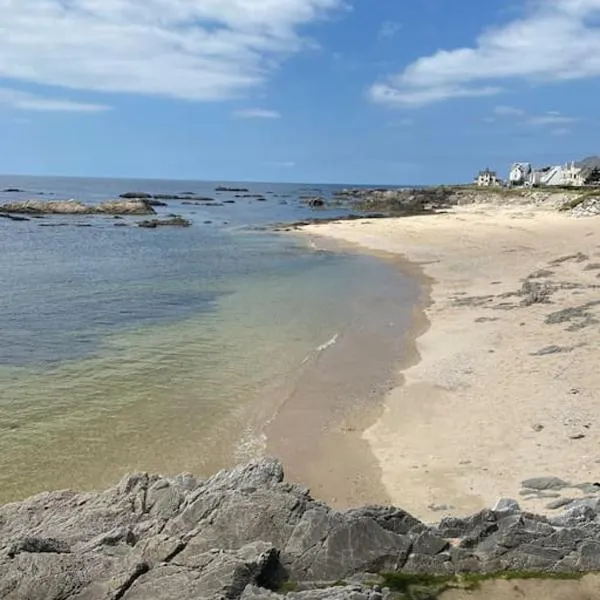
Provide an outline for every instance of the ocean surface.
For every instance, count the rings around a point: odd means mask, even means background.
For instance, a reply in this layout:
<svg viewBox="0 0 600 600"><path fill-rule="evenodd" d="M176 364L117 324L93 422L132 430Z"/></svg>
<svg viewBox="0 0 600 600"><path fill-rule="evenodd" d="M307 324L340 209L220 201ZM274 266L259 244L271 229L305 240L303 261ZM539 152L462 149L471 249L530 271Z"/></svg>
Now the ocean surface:
<svg viewBox="0 0 600 600"><path fill-rule="evenodd" d="M306 217L334 216L345 211L316 211L305 206L301 196L328 195L339 186L213 182L14 177L0 176L0 189L19 188L26 193L0 193L0 203L30 198L75 199L92 203L114 198L127 191L172 194L188 192L236 203L208 207L184 204L176 199L155 210L160 214L176 213L192 220L192 227L149 230L133 226L140 217L52 216L20 222L0 218L0 502L17 499L42 490L70 487L92 489L114 484L126 472L144 470L173 474L188 470L202 475L266 451L265 426L290 397L301 398L298 387L308 381L324 399L354 361L384 384L383 363L392 365L388 342L400 339L418 295L416 283L401 274L395 265L373 257L326 246L301 236L273 232L267 225ZM367 328L385 356L374 348L362 354L350 342ZM264 194L266 202L214 191L217 185L246 187L253 194ZM338 375L329 383L323 365Z"/></svg>

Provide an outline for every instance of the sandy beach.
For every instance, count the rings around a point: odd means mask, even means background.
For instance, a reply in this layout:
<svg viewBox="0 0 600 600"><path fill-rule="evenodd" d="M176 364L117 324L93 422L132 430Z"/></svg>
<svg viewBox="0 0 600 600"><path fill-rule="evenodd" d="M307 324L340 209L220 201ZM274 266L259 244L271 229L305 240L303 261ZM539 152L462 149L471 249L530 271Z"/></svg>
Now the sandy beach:
<svg viewBox="0 0 600 600"><path fill-rule="evenodd" d="M426 317L429 326L416 327L419 337L406 345L407 364L398 366L400 385L387 394L380 416L362 435L377 463L383 486L391 502L430 522L448 514L463 514L494 505L500 497L517 498L525 510L552 512L551 503L592 493L595 488L581 485L600 481L600 421L597 408L600 398L600 219L579 219L538 207L477 205L457 208L443 214L395 219L348 221L307 226L303 231L310 236L325 236L358 245L365 250L395 254L419 270L424 292L421 320ZM559 478L569 484L535 492L521 489L523 479L551 476Z"/></svg>

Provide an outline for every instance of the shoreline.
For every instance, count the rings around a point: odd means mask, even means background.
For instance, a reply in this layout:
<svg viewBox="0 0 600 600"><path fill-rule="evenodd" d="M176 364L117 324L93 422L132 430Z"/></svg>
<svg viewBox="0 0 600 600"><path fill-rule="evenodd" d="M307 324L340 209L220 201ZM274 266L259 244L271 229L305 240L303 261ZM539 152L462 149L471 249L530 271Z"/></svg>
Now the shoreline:
<svg viewBox="0 0 600 600"><path fill-rule="evenodd" d="M410 362L411 351L398 368L401 383L388 393L379 419L362 433L382 471L382 482L393 504L404 507L420 518L434 521L445 515L459 515L492 506L499 497L515 497L533 511L552 514L551 504L584 497L594 491L586 485L600 479L600 452L595 452L600 436L595 430L594 399L600 386L600 378L588 367L600 358L593 336L600 310L594 303L600 295L595 286L600 287L598 223L593 219L574 219L533 206L507 207L482 205L455 208L447 214L313 225L303 228L303 234L332 238L361 247L365 252L390 252L414 265L431 285L431 303L423 309L430 326L412 326L416 361ZM541 490L528 494L520 486L524 479L541 476L562 478L567 485L560 489ZM526 282L553 289L548 300L521 307L520 287ZM563 326L546 324L547 315L589 304L587 324L575 317ZM530 280L535 271L545 271L554 260L553 274Z"/></svg>
<svg viewBox="0 0 600 600"><path fill-rule="evenodd" d="M375 424L382 414L386 395L398 385L397 360L413 362L415 358L413 351L408 352L409 341L414 338L413 330L424 326L421 319L415 320L415 302L410 300L411 310L402 311L402 301L411 289L418 298L418 306L429 299L424 292L425 278L418 282L410 264L391 253L365 252L354 244L319 237L318 245L309 237L299 234L310 246L319 250L352 255L367 255L378 261L384 261L393 272L386 290L400 296L390 295L383 308L372 314L365 313L362 305L357 320L347 324L347 329L337 334L332 349L330 340L312 365L298 376L294 385L265 427L266 453L282 460L289 477L306 485L315 497L340 510L348 509L367 504L389 505L391 500L383 484L380 466L363 435L364 430Z"/></svg>

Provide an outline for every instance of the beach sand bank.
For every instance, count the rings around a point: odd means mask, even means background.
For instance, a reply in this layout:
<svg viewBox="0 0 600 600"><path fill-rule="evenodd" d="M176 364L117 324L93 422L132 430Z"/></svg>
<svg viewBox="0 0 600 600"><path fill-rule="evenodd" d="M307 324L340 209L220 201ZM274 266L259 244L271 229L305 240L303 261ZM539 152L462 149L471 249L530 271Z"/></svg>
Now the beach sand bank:
<svg viewBox="0 0 600 600"><path fill-rule="evenodd" d="M568 487L523 495L521 482L532 477L555 476L573 485L600 482L600 219L577 219L537 207L476 206L458 207L444 214L396 219L369 220L306 226L303 231L310 236L324 236L355 244L367 250L397 254L421 269L426 291L430 285L430 302L424 302L429 328L422 327L414 349L407 346L408 365L398 365L402 383L387 394L383 411L362 435L375 458L388 499L422 519L436 521L446 514L463 514L494 505L499 497L515 497L526 510L552 512L548 504L564 498L579 498L595 490ZM410 356L417 351L420 361Z"/></svg>

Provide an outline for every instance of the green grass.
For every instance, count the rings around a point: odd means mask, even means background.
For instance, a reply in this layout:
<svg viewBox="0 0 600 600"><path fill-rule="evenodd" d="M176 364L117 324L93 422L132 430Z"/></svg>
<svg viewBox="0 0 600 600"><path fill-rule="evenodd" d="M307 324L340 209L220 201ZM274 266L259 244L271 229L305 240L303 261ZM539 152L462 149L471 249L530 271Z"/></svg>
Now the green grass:
<svg viewBox="0 0 600 600"><path fill-rule="evenodd" d="M492 573L468 573L460 575L437 575L394 573L385 573L381 575L382 579L381 585L399 594L406 600L437 600L444 591L451 589L461 589L467 591L476 591L485 581L502 580L568 580L573 581L581 579L587 573L562 573L528 572L516 571L512 572Z"/></svg>
<svg viewBox="0 0 600 600"><path fill-rule="evenodd" d="M278 593L284 595L288 593L297 591L298 587L298 582L292 581L287 581L283 583L282 583L280 587L276 590L277 592Z"/></svg>

